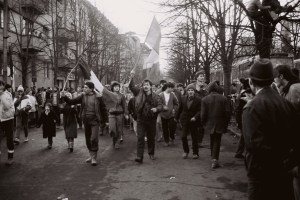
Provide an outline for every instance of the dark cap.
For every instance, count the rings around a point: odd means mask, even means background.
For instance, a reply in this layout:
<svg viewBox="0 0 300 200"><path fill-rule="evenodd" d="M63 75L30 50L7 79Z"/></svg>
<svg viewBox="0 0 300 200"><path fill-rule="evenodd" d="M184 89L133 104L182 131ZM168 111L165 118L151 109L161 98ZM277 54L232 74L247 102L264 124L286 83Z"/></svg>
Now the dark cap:
<svg viewBox="0 0 300 200"><path fill-rule="evenodd" d="M186 89L186 90L193 89L195 91L196 91L196 87L195 84L189 84Z"/></svg>
<svg viewBox="0 0 300 200"><path fill-rule="evenodd" d="M273 80L274 78L273 66L269 59L263 58L264 59L259 59L256 61L254 63L251 67L249 73L251 74L249 75L251 79L259 81L266 81Z"/></svg>
<svg viewBox="0 0 300 200"><path fill-rule="evenodd" d="M85 82L85 86L86 84L90 89L94 89L95 87L93 82Z"/></svg>
<svg viewBox="0 0 300 200"><path fill-rule="evenodd" d="M112 81L111 86L111 91L113 91L113 89L117 84L120 88L120 83L116 81Z"/></svg>

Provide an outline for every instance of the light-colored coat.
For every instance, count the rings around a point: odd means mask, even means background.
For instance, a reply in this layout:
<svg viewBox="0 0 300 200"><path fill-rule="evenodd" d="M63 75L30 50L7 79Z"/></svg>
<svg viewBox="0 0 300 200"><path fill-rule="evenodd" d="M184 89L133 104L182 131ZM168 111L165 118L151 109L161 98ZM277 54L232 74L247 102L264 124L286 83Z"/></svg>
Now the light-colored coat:
<svg viewBox="0 0 300 200"><path fill-rule="evenodd" d="M14 118L15 110L14 104L11 92L5 91L1 94L0 95L0 121L6 121Z"/></svg>

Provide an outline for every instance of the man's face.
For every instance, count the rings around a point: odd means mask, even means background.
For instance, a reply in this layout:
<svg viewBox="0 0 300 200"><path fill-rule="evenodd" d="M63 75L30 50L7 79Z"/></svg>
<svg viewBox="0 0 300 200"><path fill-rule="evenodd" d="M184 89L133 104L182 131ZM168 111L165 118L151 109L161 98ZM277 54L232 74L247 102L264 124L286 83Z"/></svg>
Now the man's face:
<svg viewBox="0 0 300 200"><path fill-rule="evenodd" d="M115 85L113 88L114 93L115 92L119 92L120 90L120 86L119 85Z"/></svg>
<svg viewBox="0 0 300 200"><path fill-rule="evenodd" d="M148 82L144 82L143 85L143 90L146 92L150 91L151 87L150 83Z"/></svg>
<svg viewBox="0 0 300 200"><path fill-rule="evenodd" d="M176 88L181 92L182 96L184 93L184 89L185 88L181 87Z"/></svg>
<svg viewBox="0 0 300 200"><path fill-rule="evenodd" d="M197 78L197 82L203 84L204 84L205 80L205 78L204 74L199 74Z"/></svg>
<svg viewBox="0 0 300 200"><path fill-rule="evenodd" d="M195 92L194 89L189 89L187 90L188 96L194 96Z"/></svg>
<svg viewBox="0 0 300 200"><path fill-rule="evenodd" d="M85 84L83 90L85 94L87 94L93 91L91 90L93 89L91 89L86 85Z"/></svg>
<svg viewBox="0 0 300 200"><path fill-rule="evenodd" d="M278 76L274 78L274 82L275 82L278 88L282 86L283 86L284 82L283 81L283 76L282 75L278 75Z"/></svg>

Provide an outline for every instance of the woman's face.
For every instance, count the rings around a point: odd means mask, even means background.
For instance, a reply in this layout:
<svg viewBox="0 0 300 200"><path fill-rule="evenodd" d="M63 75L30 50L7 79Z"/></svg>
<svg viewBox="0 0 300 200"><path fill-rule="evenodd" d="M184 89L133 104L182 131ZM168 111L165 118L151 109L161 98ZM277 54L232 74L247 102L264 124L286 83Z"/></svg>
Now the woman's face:
<svg viewBox="0 0 300 200"><path fill-rule="evenodd" d="M46 106L45 109L45 111L50 111L50 107L48 106Z"/></svg>

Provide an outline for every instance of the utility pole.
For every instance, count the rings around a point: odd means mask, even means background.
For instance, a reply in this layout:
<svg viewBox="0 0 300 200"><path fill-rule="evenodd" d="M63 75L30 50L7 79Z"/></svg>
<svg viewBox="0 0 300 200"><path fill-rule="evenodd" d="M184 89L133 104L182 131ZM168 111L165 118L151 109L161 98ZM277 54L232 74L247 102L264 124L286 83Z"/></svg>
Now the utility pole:
<svg viewBox="0 0 300 200"><path fill-rule="evenodd" d="M8 37L8 0L4 0L4 15L3 13L4 18L3 23L4 21L3 28L3 69L0 68L1 72L3 71L3 73L1 73L2 77L2 79L6 84L7 80L7 57L8 47L7 43Z"/></svg>

